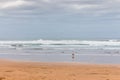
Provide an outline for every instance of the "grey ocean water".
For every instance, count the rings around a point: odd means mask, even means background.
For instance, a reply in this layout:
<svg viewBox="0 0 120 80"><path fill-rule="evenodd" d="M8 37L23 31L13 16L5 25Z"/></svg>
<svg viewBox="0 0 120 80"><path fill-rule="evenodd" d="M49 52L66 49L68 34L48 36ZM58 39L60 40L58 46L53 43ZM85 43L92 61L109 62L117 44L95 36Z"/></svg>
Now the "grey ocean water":
<svg viewBox="0 0 120 80"><path fill-rule="evenodd" d="M120 64L120 41L118 40L91 40L93 41L87 40L44 40L40 39L42 40L24 41L0 41L0 58L2 59L6 59L22 61L26 61L41 62L72 62L89 63L108 64Z"/></svg>

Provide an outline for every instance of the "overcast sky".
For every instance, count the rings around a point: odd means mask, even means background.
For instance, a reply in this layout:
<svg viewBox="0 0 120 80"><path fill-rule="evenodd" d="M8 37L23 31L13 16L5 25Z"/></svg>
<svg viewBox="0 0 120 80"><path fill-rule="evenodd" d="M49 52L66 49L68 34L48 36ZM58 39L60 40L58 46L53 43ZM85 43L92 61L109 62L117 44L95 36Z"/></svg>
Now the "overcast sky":
<svg viewBox="0 0 120 80"><path fill-rule="evenodd" d="M0 40L4 40L21 39L67 39L113 39L120 38L120 0L0 0Z"/></svg>

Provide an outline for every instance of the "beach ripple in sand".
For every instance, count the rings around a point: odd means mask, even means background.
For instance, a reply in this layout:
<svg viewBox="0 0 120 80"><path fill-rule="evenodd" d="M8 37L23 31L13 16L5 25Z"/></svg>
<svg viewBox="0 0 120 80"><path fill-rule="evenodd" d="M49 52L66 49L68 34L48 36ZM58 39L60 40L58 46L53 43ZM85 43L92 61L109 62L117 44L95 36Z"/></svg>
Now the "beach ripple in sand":
<svg viewBox="0 0 120 80"><path fill-rule="evenodd" d="M120 67L118 66L100 65L93 65L85 64L69 63L40 63L24 62L16 62L4 61L0 61L1 62L0 65L0 80L120 80Z"/></svg>

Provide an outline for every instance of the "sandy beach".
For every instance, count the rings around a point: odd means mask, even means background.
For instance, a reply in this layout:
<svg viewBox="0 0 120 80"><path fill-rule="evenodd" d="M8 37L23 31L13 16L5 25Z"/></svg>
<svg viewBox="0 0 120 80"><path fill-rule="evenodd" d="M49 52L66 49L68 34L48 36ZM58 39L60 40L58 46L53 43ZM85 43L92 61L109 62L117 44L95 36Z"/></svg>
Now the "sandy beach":
<svg viewBox="0 0 120 80"><path fill-rule="evenodd" d="M0 60L0 80L120 80L120 66L118 65L96 65L88 64L72 63L47 63L31 62L19 62L3 60Z"/></svg>

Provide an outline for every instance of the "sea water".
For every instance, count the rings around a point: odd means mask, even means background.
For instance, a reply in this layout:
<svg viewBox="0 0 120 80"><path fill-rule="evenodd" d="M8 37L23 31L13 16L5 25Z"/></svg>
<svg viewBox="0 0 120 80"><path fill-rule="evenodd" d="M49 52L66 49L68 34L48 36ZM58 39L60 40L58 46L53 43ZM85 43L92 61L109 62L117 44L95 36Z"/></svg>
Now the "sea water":
<svg viewBox="0 0 120 80"><path fill-rule="evenodd" d="M41 40L23 41L18 41L20 40L12 41L0 41L0 58L3 59L9 59L14 60L27 61L44 62L74 62L91 63L100 63L115 64L119 64L120 62L120 40L47 40L39 39Z"/></svg>

